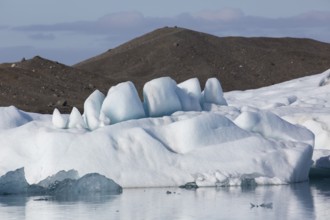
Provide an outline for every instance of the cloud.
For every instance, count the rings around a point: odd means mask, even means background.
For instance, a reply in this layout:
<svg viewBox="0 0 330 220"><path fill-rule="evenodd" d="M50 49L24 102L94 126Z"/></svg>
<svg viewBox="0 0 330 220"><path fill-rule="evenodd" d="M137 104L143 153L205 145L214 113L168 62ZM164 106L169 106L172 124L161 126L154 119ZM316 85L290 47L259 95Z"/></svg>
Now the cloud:
<svg viewBox="0 0 330 220"><path fill-rule="evenodd" d="M299 17L301 19L308 20L312 19L313 20L318 20L318 21L323 23L324 22L329 22L330 18L330 12L328 11L317 11L313 10L313 11L306 12L301 14L295 17Z"/></svg>
<svg viewBox="0 0 330 220"><path fill-rule="evenodd" d="M193 13L185 13L172 17L147 17L140 13L135 11L114 13L108 14L94 21L82 21L63 23L48 25L35 25L15 27L13 30L27 32L71 32L80 34L101 35L108 37L116 35L120 36L135 35L135 36L163 26L179 26L193 29L217 35L228 35L251 36L254 32L256 36L268 36L275 33L275 36L289 36L298 37L296 33L301 33L303 37L310 36L315 37L314 32L322 35L317 39L327 39L330 31L328 27L330 22L330 11L311 11L295 16L283 18L268 18L245 15L240 9L230 8L215 10L205 10ZM54 36L48 35L34 34L29 37L36 38L50 39Z"/></svg>
<svg viewBox="0 0 330 220"><path fill-rule="evenodd" d="M142 14L138 12L133 11L131 12L121 12L109 14L102 17L95 22L99 27L112 28L131 28L137 26L138 26L144 23L145 18Z"/></svg>
<svg viewBox="0 0 330 220"><path fill-rule="evenodd" d="M292 17L271 18L252 16L244 14L241 10L233 8L225 8L217 10L204 10L192 13L184 13L171 17L148 17L139 12L133 11L113 13L105 15L96 20L59 23L49 25L42 24L14 27L0 26L0 31L4 33L8 30L22 36L17 43L21 44L22 40L26 40L26 35L31 42L24 41L24 45L31 45L34 47L0 48L0 60L5 61L6 57L20 59L17 55L29 57L30 56L39 55L68 64L72 64L79 61L97 54L114 47L143 34L164 26L178 26L219 36L237 36L256 37L260 36L271 37L291 37L310 38L330 43L330 11L309 11ZM47 43L52 39L52 44ZM51 46L54 48L46 48Z"/></svg>
<svg viewBox="0 0 330 220"><path fill-rule="evenodd" d="M141 13L133 11L131 12L123 12L108 14L94 21L80 21L64 23L60 23L48 25L40 25L42 24L35 25L31 25L15 27L12 29L18 31L37 32L74 32L88 34L107 34L112 33L115 31L131 32L141 27L145 26L148 19L144 17Z"/></svg>
<svg viewBox="0 0 330 220"><path fill-rule="evenodd" d="M214 21L219 22L229 22L240 19L241 18L244 16L243 12L239 9L227 8L223 8L225 9L213 10L203 10L196 13L192 13L192 17L199 19L203 19L202 20L214 22Z"/></svg>
<svg viewBox="0 0 330 220"><path fill-rule="evenodd" d="M54 34L50 33L35 33L37 34L32 34L28 36L30 39L37 40L55 40L55 38L56 38Z"/></svg>

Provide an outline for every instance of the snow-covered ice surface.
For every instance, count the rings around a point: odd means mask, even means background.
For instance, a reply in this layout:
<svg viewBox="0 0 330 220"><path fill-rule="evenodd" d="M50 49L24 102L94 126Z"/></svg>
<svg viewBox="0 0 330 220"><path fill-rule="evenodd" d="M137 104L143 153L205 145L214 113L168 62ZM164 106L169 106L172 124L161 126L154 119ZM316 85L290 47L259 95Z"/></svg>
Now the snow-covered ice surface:
<svg viewBox="0 0 330 220"><path fill-rule="evenodd" d="M252 185L259 184L283 184L307 180L313 152L315 164L329 165L330 146L329 125L330 120L329 101L330 86L327 82L330 71L317 75L298 79L261 89L223 93L219 82L213 78L208 81L205 89L202 93L198 80L194 79L177 84L170 78L155 79L147 83L144 88L144 104L137 98L134 86L130 83L125 83L110 89L107 96L96 90L85 102L83 116L74 109L70 115L61 115L55 110L53 116L24 113L12 107L0 109L0 118L8 117L1 126L0 139L0 176L10 171L23 167L28 184L37 183L62 170L77 170L80 177L89 173L98 173L107 177L124 187L146 187L179 186L189 182L195 182L200 186ZM143 117L143 109L146 116L153 117Z"/></svg>
<svg viewBox="0 0 330 220"><path fill-rule="evenodd" d="M306 127L315 134L315 140L313 156L313 168L320 168L322 169L330 175L330 69L320 74L296 79L275 85L254 90L242 91L236 91L225 93L225 97L229 105L237 108L244 113L245 111L252 112L267 111L272 112L290 123Z"/></svg>

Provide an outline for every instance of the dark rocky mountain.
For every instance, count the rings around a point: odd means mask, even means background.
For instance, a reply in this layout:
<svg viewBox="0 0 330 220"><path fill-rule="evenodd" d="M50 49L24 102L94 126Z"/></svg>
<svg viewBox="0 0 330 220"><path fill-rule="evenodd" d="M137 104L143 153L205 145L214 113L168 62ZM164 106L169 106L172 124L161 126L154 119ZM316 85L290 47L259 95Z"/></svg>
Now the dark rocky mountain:
<svg viewBox="0 0 330 220"><path fill-rule="evenodd" d="M308 75L319 73L330 68L330 44L320 42L308 39L284 38L267 38L219 37L186 29L165 27L154 31L123 44L102 54L81 62L71 67L52 61L37 56L29 60L24 59L20 62L0 64L0 106L6 106L13 105L23 110L44 113L51 113L56 106L62 112L70 112L73 105L82 111L84 101L96 88L105 93L111 86L124 81L133 81L141 95L144 83L154 78L165 76L170 76L178 82L195 77L199 78L202 88L207 78L216 77L220 80L225 91L251 89L265 86Z"/></svg>
<svg viewBox="0 0 330 220"><path fill-rule="evenodd" d="M145 82L156 77L169 76L180 82L193 77L198 77L203 87L207 78L216 77L220 80L225 91L257 88L324 71L330 67L330 44L320 42L308 39L282 38L254 38L232 37L219 37L182 28L162 28L137 38L100 55L74 65L74 67L113 79L118 82L132 80L140 92Z"/></svg>

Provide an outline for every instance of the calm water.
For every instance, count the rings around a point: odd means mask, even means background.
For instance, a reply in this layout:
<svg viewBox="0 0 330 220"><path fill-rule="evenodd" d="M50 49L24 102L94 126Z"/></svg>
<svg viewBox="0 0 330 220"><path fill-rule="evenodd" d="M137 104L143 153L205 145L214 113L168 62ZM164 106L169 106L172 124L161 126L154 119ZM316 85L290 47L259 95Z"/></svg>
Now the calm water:
<svg viewBox="0 0 330 220"><path fill-rule="evenodd" d="M44 201L45 197L22 197L6 196L0 197L0 220L23 219L53 220L72 219L88 220L111 219L178 219L182 220L187 219L264 219L268 220L273 219L330 219L330 179L327 180L321 180L291 185L275 186L259 186L255 188L227 187L223 188L202 188L192 191L175 188L141 189L125 189L122 195L116 196L98 196L85 198L60 200L50 199ZM264 203L268 203L268 207L251 207L250 203L258 205Z"/></svg>

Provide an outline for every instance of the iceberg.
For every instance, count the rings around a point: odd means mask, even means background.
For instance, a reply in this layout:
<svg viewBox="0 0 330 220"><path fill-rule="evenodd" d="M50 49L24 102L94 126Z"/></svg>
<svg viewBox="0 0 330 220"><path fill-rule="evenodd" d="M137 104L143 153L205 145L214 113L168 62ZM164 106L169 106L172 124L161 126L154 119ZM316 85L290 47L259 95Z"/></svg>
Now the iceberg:
<svg viewBox="0 0 330 220"><path fill-rule="evenodd" d="M189 182L196 182L199 186L234 185L240 185L248 174L258 184L280 184L303 181L307 180L313 150L313 146L303 142L282 139L276 140L240 128L228 118L212 112L179 112L170 116L158 118L145 118L137 120L131 120L100 128L92 131L86 130L56 129L51 122L47 124L43 121L35 121L0 134L0 139L5 140L2 144L0 150L0 176L16 167L25 167L26 178L29 184L37 183L61 170L76 169L82 176L91 173L99 173L114 181L123 187L144 187L177 186L183 185ZM7 137L16 135L21 137L20 139Z"/></svg>
<svg viewBox="0 0 330 220"><path fill-rule="evenodd" d="M66 171L62 170L57 173L51 176L50 176L43 180L36 184L45 188L49 188L48 187L56 182L58 182L62 181L66 179L70 179L75 180L79 178L78 172L76 170L72 170Z"/></svg>
<svg viewBox="0 0 330 220"><path fill-rule="evenodd" d="M311 166L327 165L326 153L316 158L315 150L330 149L328 138L329 103L325 101L329 94L329 84L318 85L326 74L322 74L256 90L240 91L223 93L219 80L213 78L208 80L202 93L198 79L191 79L178 84L173 79L166 77L152 80L146 83L143 90L143 103L139 98L134 85L129 81L110 88L107 96L96 90L86 99L82 117L77 109L73 109L70 115L62 115L54 109L53 117L39 116L33 113L23 113L11 118L11 128L0 131L0 176L24 166L26 180L29 185L37 184L46 179L58 179L57 173L64 170L75 170L82 176L88 175L81 184L76 178L59 179L60 184L56 186L59 191L67 191L70 184L85 191L95 192L93 186L89 188L91 181L105 187L110 179L122 187L150 187L183 186L191 182L199 187L204 186L256 185L261 184L284 184L308 180L309 173ZM11 108L0 111L1 116L18 110ZM316 109L315 102L321 107ZM89 175L97 173L99 177ZM29 119L22 122L22 118Z"/></svg>
<svg viewBox="0 0 330 220"><path fill-rule="evenodd" d="M54 196L58 198L74 198L80 196L94 195L96 194L105 195L109 194L113 195L122 194L122 187L120 186L112 180L105 177L105 176L95 173L90 173L92 174L87 174L77 180L73 179L65 179L61 181L57 181L52 184L48 186L47 194Z"/></svg>
<svg viewBox="0 0 330 220"><path fill-rule="evenodd" d="M41 181L37 184L30 185L26 180L25 175L24 168L21 168L14 171L10 171L4 175L0 177L0 195L48 195L55 196L58 198L73 198L78 196L82 196L100 194L108 194L114 195L122 193L122 187L120 186L112 180L107 178L104 176L97 173L92 173L88 174L78 179L78 172L74 170L65 171L61 171L56 174L45 179Z"/></svg>
<svg viewBox="0 0 330 220"><path fill-rule="evenodd" d="M10 171L4 175L0 177L0 195L17 194L19 194L26 193L29 185L26 180L25 178L24 169L22 168L20 168L14 171Z"/></svg>

